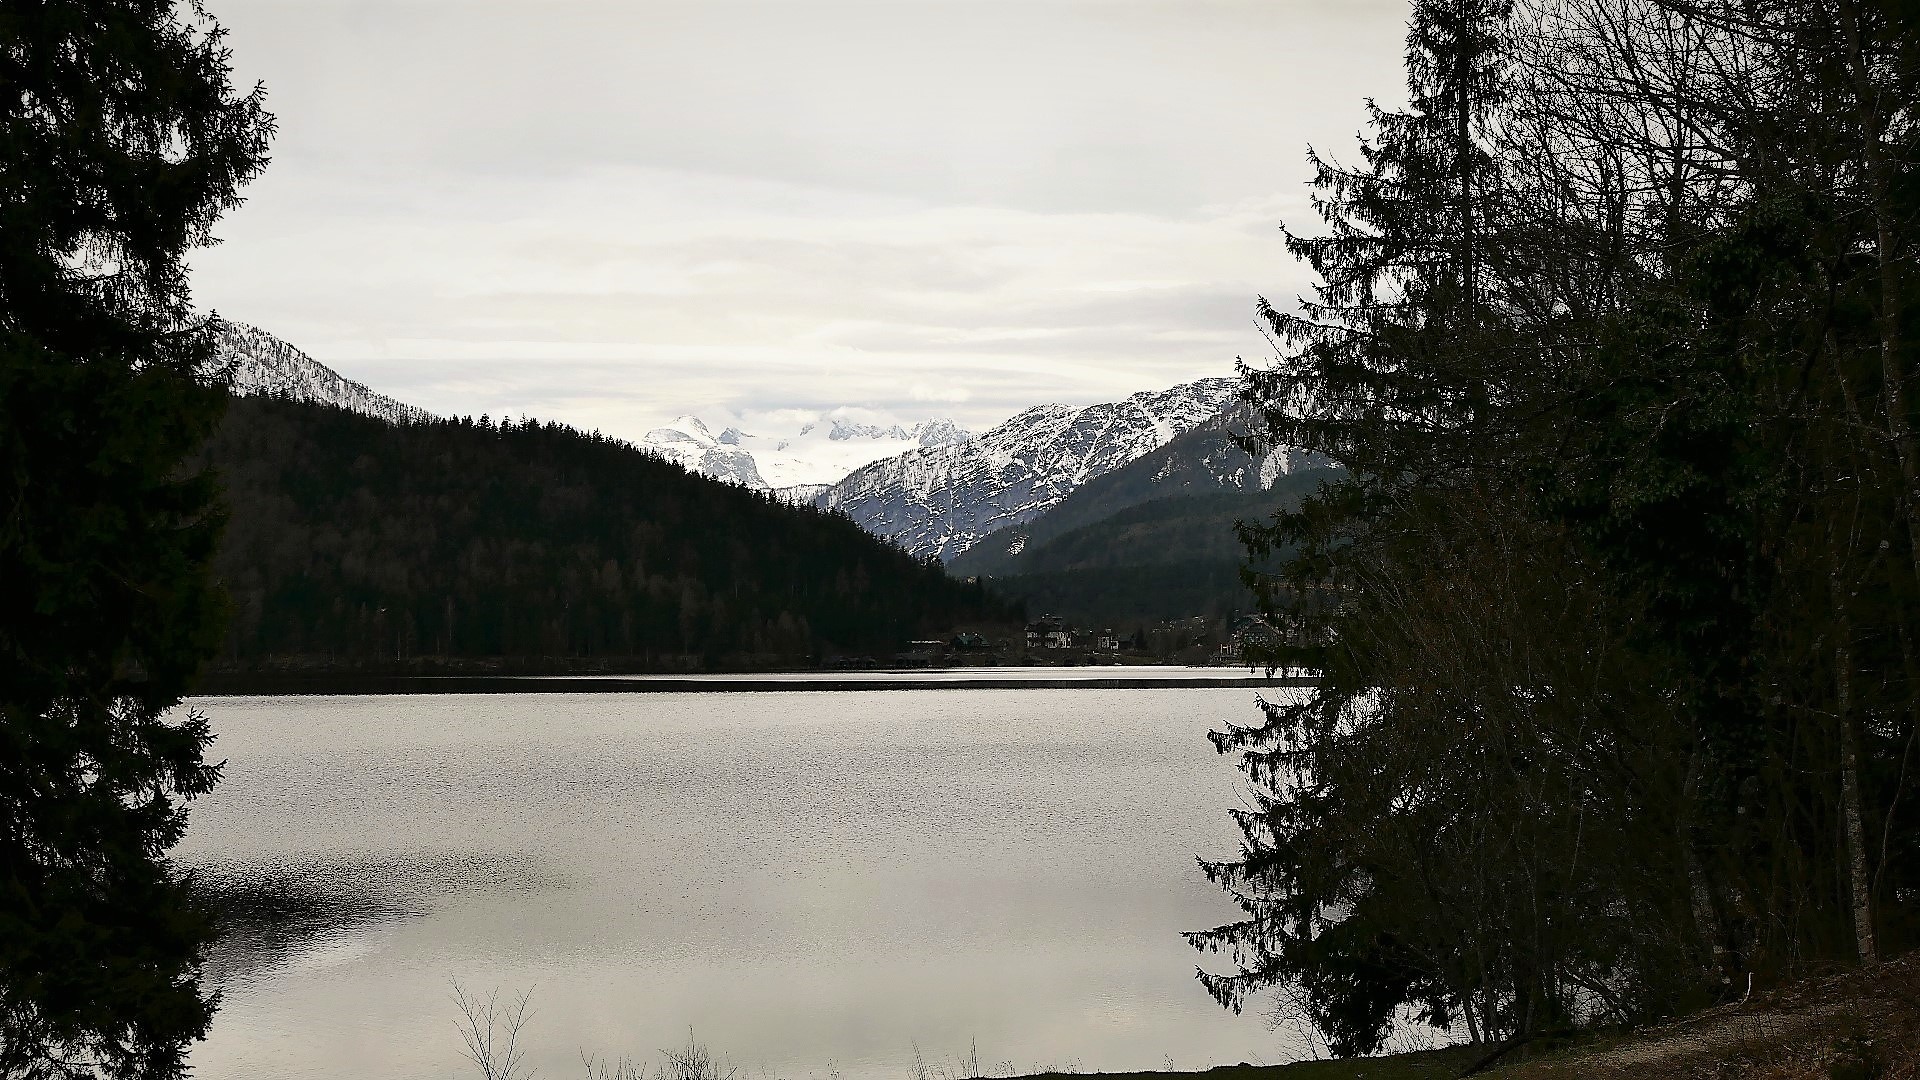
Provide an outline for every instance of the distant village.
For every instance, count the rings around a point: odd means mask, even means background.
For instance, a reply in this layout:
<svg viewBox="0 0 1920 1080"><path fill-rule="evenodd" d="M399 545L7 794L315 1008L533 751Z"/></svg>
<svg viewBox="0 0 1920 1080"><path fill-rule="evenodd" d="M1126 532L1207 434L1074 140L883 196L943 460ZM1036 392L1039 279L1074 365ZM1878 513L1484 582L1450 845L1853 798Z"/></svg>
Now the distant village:
<svg viewBox="0 0 1920 1080"><path fill-rule="evenodd" d="M907 651L893 658L895 665L909 667L988 666L1069 666L1170 664L1221 666L1244 666L1263 663L1257 657L1281 640L1281 632L1259 615L1233 613L1224 619L1199 616L1144 625L1127 633L1112 627L1079 626L1050 612L1018 628L1006 626L961 627L944 639L913 640ZM853 667L878 666L876 659L847 657L830 660L829 666Z"/></svg>

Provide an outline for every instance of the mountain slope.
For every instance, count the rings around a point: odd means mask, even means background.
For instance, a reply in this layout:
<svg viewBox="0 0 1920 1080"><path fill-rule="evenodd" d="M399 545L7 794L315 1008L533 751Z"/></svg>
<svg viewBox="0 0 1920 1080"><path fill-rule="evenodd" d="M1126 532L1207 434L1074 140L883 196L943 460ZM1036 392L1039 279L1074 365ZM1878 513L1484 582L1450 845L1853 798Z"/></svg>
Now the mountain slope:
<svg viewBox="0 0 1920 1080"><path fill-rule="evenodd" d="M208 452L226 487L232 517L215 565L234 609L222 663L227 669L386 670L477 664L539 670L590 662L621 670L729 669L796 665L833 652L892 653L913 636L945 632L957 623L1017 618L979 587L966 585L866 534L842 518L684 471L633 446L554 424L422 420L399 426L338 409L268 397L236 397Z"/></svg>
<svg viewBox="0 0 1920 1080"><path fill-rule="evenodd" d="M219 338L216 366L224 372L233 393L244 396L273 396L301 402L327 405L394 423L420 422L435 419L430 413L378 393L357 382L345 378L293 346L253 326L229 321Z"/></svg>
<svg viewBox="0 0 1920 1080"><path fill-rule="evenodd" d="M1256 493L1271 489L1291 475L1324 467L1324 458L1284 448L1271 450L1256 459L1234 443L1235 436L1251 429L1252 416L1237 402L1199 426L1172 439L1165 445L1082 485L1047 512L1027 522L1007 526L986 537L949 563L953 572L964 576L1012 573L1018 556L1042 547L1052 539L1103 520L1135 506L1168 498L1226 493ZM1227 557L1238 558L1237 548Z"/></svg>
<svg viewBox="0 0 1920 1080"><path fill-rule="evenodd" d="M1252 419L1238 404L1158 449L1082 485L1051 511L1029 522L999 530L947 565L955 575L985 577L997 592L1024 601L1030 611L1049 611L1082 623L1133 628L1198 617L1218 625L1255 602L1238 575L1246 557L1235 530L1237 522L1268 519L1277 509L1292 507L1338 473L1318 456L1282 450L1251 457L1234 443L1234 434L1248 430Z"/></svg>
<svg viewBox="0 0 1920 1080"><path fill-rule="evenodd" d="M868 531L894 541L911 554L952 560L994 529L1031 520L1055 506L1082 484L1136 459L1210 419L1233 401L1239 387L1235 379L1209 379L1079 409L1057 404L1032 407L976 438L955 444L914 450L858 469L817 497L815 504L843 512Z"/></svg>
<svg viewBox="0 0 1920 1080"><path fill-rule="evenodd" d="M994 577L1072 570L1209 561L1243 562L1246 556L1235 529L1237 522L1266 520L1280 508L1297 508L1301 499L1334 474L1325 470L1306 470L1284 477L1270 489L1247 492L1232 491L1172 496L1134 505L1100 520L1027 544L1019 553L1004 560ZM961 572L956 563L948 569Z"/></svg>

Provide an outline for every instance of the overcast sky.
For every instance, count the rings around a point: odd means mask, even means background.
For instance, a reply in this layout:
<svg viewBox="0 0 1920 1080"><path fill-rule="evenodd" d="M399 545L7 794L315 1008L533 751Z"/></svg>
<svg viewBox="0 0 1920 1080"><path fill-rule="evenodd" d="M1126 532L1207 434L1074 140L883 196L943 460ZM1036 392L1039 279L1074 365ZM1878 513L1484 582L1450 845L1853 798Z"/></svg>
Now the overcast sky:
<svg viewBox="0 0 1920 1080"><path fill-rule="evenodd" d="M281 127L270 168L218 231L225 243L195 258L197 302L282 337L353 378L432 411L535 415L633 437L679 412L750 419L769 410L852 406L907 420L947 414L977 429L1044 400L1083 404L1231 370L1235 356L1263 354L1251 310L1256 293L1284 302L1307 281L1283 250L1278 223L1308 224L1306 145L1351 158L1366 96L1398 102L1406 0L1179 0L888 0L882 3L702 0L410 0L207 0L230 30L238 80L265 82Z"/></svg>

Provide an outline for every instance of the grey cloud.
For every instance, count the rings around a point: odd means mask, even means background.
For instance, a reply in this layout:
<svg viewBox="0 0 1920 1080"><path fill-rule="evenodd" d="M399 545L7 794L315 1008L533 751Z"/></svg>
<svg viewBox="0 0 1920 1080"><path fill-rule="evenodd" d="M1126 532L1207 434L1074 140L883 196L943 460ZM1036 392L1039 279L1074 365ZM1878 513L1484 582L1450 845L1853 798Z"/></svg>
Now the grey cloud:
<svg viewBox="0 0 1920 1080"><path fill-rule="evenodd" d="M1401 4L1339 2L1126 4L998 3L603 3L225 3L244 73L265 79L283 120L281 156L331 161L416 161L462 171L561 173L586 160L805 182L951 202L1019 206L1050 211L1184 206L1242 195L1249 184L1302 175L1302 134L1321 141L1352 129L1355 102L1364 95L1393 96Z"/></svg>
<svg viewBox="0 0 1920 1080"><path fill-rule="evenodd" d="M1263 349L1251 317L1256 292L1283 302L1305 288L1274 226L1303 209L1304 145L1348 148L1364 96L1394 99L1406 0L1178 0L888 0L869 4L822 0L563 0L533 4L467 0L208 0L230 27L241 79L264 78L282 125L273 166L219 232L229 242L195 259L198 301L277 333L376 388L441 412L529 412L632 436L684 409L873 408L909 417L948 412L977 428L1043 399L1083 403L1231 369L1234 356Z"/></svg>

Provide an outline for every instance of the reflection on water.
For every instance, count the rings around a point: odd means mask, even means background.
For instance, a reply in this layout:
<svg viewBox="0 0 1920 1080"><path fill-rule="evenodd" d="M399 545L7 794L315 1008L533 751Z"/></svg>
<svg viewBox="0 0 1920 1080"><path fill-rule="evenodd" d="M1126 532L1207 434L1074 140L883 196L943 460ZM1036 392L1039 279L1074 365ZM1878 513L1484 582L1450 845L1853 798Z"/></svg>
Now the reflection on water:
<svg viewBox="0 0 1920 1080"><path fill-rule="evenodd" d="M277 971L335 966L370 952L361 938L370 923L425 915L430 906L425 900L475 890L515 892L555 885L531 856L416 855L372 857L331 862L260 857L246 863L209 858L193 865L197 892L214 912L219 934L204 969L208 986L225 994Z"/></svg>
<svg viewBox="0 0 1920 1080"><path fill-rule="evenodd" d="M307 883L295 875L263 869L250 871L218 866L201 868L202 892L214 911L220 935L210 953L204 972L206 985L224 995L276 971L300 965L305 954L337 948L353 940L353 928L360 924L417 914L368 896Z"/></svg>
<svg viewBox="0 0 1920 1080"><path fill-rule="evenodd" d="M1246 690L1157 689L744 694L236 699L209 701L228 780L200 804L180 859L197 872L228 928L207 969L224 1005L193 1065L203 1080L245 1076L447 1078L463 1075L448 985L534 991L530 1062L549 1078L578 1071L580 1050L646 1057L694 1032L751 1076L908 1077L916 1042L935 1062L959 1057L977 1039L982 1061L1113 1069L1288 1058L1290 1047L1255 1018L1223 1014L1191 979L1196 959L1176 935L1232 917L1233 909L1198 875L1194 855L1230 851L1237 781L1201 736L1209 726L1254 708Z"/></svg>

